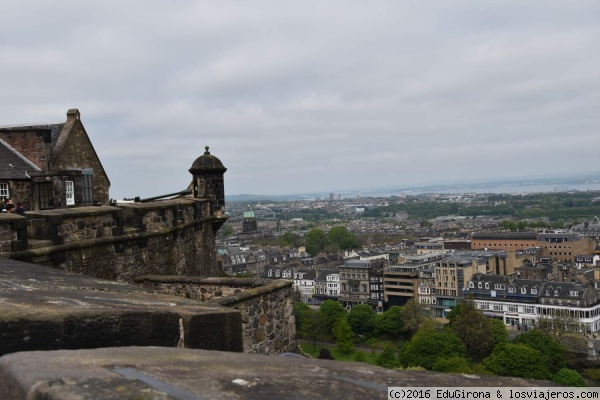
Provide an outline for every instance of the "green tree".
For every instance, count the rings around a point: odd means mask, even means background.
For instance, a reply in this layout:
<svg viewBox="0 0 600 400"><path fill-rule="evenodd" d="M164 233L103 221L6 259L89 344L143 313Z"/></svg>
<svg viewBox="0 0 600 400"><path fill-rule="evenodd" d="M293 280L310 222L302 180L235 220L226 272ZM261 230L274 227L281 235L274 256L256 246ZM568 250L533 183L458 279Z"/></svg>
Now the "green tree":
<svg viewBox="0 0 600 400"><path fill-rule="evenodd" d="M291 232L287 231L289 232L285 232L280 238L283 245L287 246L291 246L295 244L296 239L296 235L295 235Z"/></svg>
<svg viewBox="0 0 600 400"><path fill-rule="evenodd" d="M376 318L376 312L367 304L360 304L351 308L348 314L347 320L352 330L355 334L362 335L368 335L374 330Z"/></svg>
<svg viewBox="0 0 600 400"><path fill-rule="evenodd" d="M307 252L313 256L315 256L324 249L327 243L327 238L323 230L317 228L313 228L306 234L305 239L306 252Z"/></svg>
<svg viewBox="0 0 600 400"><path fill-rule="evenodd" d="M405 330L405 326L404 321L402 315L402 308L398 306L393 306L381 314L377 315L376 321L375 325L377 334L386 336L391 339L398 339Z"/></svg>
<svg viewBox="0 0 600 400"><path fill-rule="evenodd" d="M489 320L489 321L492 332L494 339L494 347L500 343L509 342L510 340L507 329L505 324L502 320L493 318Z"/></svg>
<svg viewBox="0 0 600 400"><path fill-rule="evenodd" d="M405 326L408 332L413 333L417 332L425 322L429 319L426 315L422 305L412 297L402 308L401 314L405 323Z"/></svg>
<svg viewBox="0 0 600 400"><path fill-rule="evenodd" d="M296 331L300 333L303 318L305 309L306 310L310 310L310 308L307 304L303 302L298 301L293 303L293 312L295 319Z"/></svg>
<svg viewBox="0 0 600 400"><path fill-rule="evenodd" d="M394 368L399 368L401 365L392 347L386 346L384 350L380 353L376 359L376 364L381 367L393 369Z"/></svg>
<svg viewBox="0 0 600 400"><path fill-rule="evenodd" d="M356 236L352 233L344 226L335 226L328 232L327 236L329 243L336 245L339 249L346 250L358 247L358 242Z"/></svg>
<svg viewBox="0 0 600 400"><path fill-rule="evenodd" d="M354 346L352 340L354 335L350 326L347 321L347 318L341 318L334 324L333 329L333 333L336 340L336 344L339 349L344 352L351 352Z"/></svg>
<svg viewBox="0 0 600 400"><path fill-rule="evenodd" d="M231 236L234 232L234 228L230 225L226 224L225 223L221 229L221 233L226 237Z"/></svg>
<svg viewBox="0 0 600 400"><path fill-rule="evenodd" d="M450 373L472 373L473 371L468 362L464 357L456 356L448 358L440 358L433 364L432 369L435 371Z"/></svg>
<svg viewBox="0 0 600 400"><path fill-rule="evenodd" d="M493 333L490 320L485 317L481 311L476 308L474 302L470 299L465 299L461 305L460 310L457 315L453 317L450 329L460 338L465 345L467 350L467 354L475 361L479 361L490 355L495 345Z"/></svg>
<svg viewBox="0 0 600 400"><path fill-rule="evenodd" d="M462 313L462 310L463 304L461 303L452 308L446 315L446 319L448 320L448 325L447 323L448 328L450 328L454 322L457 317Z"/></svg>
<svg viewBox="0 0 600 400"><path fill-rule="evenodd" d="M339 302L331 300L325 300L321 305L319 309L320 314L324 332L329 335L333 334L332 330L335 323L342 318L346 317L347 313L343 306Z"/></svg>
<svg viewBox="0 0 600 400"><path fill-rule="evenodd" d="M497 345L491 355L484 360L484 364L489 371L497 375L519 377L531 379L548 379L551 375L547 366L547 360L539 351L524 344L502 343Z"/></svg>
<svg viewBox="0 0 600 400"><path fill-rule="evenodd" d="M538 330L533 330L516 336L513 343L526 345L540 352L548 361L549 368L551 373L555 373L557 372L566 365L565 348L552 336L547 335Z"/></svg>
<svg viewBox="0 0 600 400"><path fill-rule="evenodd" d="M565 368L561 368L554 376L552 379L553 382L564 385L569 386L582 387L586 386L585 380L583 378L577 371L570 369Z"/></svg>
<svg viewBox="0 0 600 400"><path fill-rule="evenodd" d="M464 343L453 333L447 331L437 332L433 328L425 327L414 334L410 341L403 348L401 354L401 361L406 366L420 366L431 370L436 361L443 358L462 357L466 357L466 349Z"/></svg>
<svg viewBox="0 0 600 400"><path fill-rule="evenodd" d="M354 361L361 362L367 362L367 358L365 353L361 351L357 351L355 354L354 359Z"/></svg>
<svg viewBox="0 0 600 400"><path fill-rule="evenodd" d="M298 333L304 338L313 342L313 350L316 350L316 342L318 339L322 330L321 317L320 313L309 308L302 311L302 321L300 329Z"/></svg>

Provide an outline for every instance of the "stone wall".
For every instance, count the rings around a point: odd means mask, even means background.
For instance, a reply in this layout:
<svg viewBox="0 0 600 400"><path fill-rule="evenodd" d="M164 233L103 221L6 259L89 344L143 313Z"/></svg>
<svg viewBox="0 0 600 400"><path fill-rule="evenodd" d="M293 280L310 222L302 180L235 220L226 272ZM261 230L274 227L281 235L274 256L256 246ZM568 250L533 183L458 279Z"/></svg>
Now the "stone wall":
<svg viewBox="0 0 600 400"><path fill-rule="evenodd" d="M107 279L129 282L134 276L151 274L162 275L222 276L223 272L216 263L216 253L213 228L221 222L209 214L209 200L204 199L184 198L170 200L112 206L92 206L29 212L23 216L0 214L0 228L2 244L0 251L1 256Z"/></svg>
<svg viewBox="0 0 600 400"><path fill-rule="evenodd" d="M133 282L160 293L190 298L204 302L208 305L223 306L239 310L242 318L243 346L244 352L263 354L278 354L286 352L297 352L295 322L292 310L292 282L284 280L270 280L227 278L199 278L175 276L137 276Z"/></svg>
<svg viewBox="0 0 600 400"><path fill-rule="evenodd" d="M26 223L25 218L13 213L0 213L0 255L9 253L19 248L19 246L23 246L26 242Z"/></svg>

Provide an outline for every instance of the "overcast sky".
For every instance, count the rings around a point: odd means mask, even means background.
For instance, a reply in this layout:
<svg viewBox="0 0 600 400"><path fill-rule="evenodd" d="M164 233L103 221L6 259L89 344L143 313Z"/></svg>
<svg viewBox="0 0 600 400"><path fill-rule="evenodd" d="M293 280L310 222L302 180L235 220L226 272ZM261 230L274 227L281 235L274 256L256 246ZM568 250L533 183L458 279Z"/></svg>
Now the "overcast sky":
<svg viewBox="0 0 600 400"><path fill-rule="evenodd" d="M600 127L600 1L594 1L245 1L17 1L0 2L0 125L65 121L67 108L77 108L111 181L111 197L153 196L185 189L192 178L188 170L206 146L226 165L225 184L227 194L281 194L389 186L510 178L553 173L599 171Z"/></svg>

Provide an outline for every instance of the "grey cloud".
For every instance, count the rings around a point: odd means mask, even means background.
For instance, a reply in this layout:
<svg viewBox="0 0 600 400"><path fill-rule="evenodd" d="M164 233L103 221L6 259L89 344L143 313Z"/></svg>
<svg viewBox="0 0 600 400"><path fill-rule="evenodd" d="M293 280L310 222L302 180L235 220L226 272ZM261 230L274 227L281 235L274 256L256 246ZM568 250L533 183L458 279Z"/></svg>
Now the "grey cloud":
<svg viewBox="0 0 600 400"><path fill-rule="evenodd" d="M568 2L554 1L511 2L497 1L382 2L371 4L357 1L321 2L210 2L110 1L93 3L61 0L53 2L27 1L0 4L0 58L0 123L60 122L66 110L76 106L111 179L113 197L153 195L181 190L190 181L187 170L206 145L227 165L226 186L228 193L282 193L438 182L518 176L536 172L535 157L543 159L546 172L596 171L594 143L600 120L597 110L600 103L599 5L593 1Z"/></svg>

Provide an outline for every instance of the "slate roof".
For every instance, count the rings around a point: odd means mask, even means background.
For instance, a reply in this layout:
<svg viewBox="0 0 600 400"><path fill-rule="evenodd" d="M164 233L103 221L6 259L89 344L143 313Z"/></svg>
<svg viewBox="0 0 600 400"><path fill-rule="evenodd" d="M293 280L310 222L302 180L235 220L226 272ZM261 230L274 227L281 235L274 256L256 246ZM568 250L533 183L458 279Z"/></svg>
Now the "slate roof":
<svg viewBox="0 0 600 400"><path fill-rule="evenodd" d="M370 265L369 261L365 260L348 260L350 261L346 261L342 267L351 268L363 268L367 269L371 266Z"/></svg>
<svg viewBox="0 0 600 400"><path fill-rule="evenodd" d="M55 123L53 124L28 124L6 125L0 126L0 131L10 131L14 132L23 131L40 130L38 131L46 130L50 130L51 140L51 147L54 148L60 135L61 131L65 124L63 123Z"/></svg>
<svg viewBox="0 0 600 400"><path fill-rule="evenodd" d="M322 270L319 275L315 280L317 282L326 282L327 279L326 279L328 275L337 274L337 271L329 270Z"/></svg>
<svg viewBox="0 0 600 400"><path fill-rule="evenodd" d="M26 171L40 171L40 169L24 157L4 141L0 139L0 178L7 179L30 179L26 174Z"/></svg>

